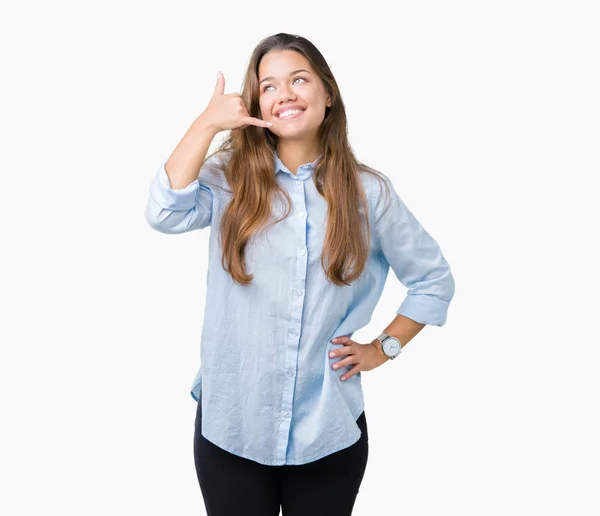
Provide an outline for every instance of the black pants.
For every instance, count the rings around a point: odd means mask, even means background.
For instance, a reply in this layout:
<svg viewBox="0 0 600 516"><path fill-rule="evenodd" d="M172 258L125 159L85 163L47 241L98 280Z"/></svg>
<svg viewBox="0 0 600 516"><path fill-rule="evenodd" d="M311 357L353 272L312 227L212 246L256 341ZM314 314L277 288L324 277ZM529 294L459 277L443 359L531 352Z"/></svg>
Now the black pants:
<svg viewBox="0 0 600 516"><path fill-rule="evenodd" d="M201 398L196 411L194 442L194 458L197 475L208 516L279 516L281 507L283 516L350 516L365 472L368 455L368 436L365 412L360 415L357 422L362 432L360 439L349 447L307 464L271 466L262 464L231 453L215 445L201 435Z"/></svg>

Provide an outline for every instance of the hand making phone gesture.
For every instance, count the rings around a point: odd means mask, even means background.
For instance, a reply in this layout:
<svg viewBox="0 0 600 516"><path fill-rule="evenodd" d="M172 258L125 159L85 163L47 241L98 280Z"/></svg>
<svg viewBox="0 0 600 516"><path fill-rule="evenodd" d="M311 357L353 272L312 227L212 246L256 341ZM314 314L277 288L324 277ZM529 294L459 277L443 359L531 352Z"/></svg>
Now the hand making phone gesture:
<svg viewBox="0 0 600 516"><path fill-rule="evenodd" d="M205 121L218 132L225 130L244 128L250 125L261 127L270 127L272 123L256 118L250 116L240 94L236 92L227 94L224 94L225 80L221 72L218 72L217 83L212 97L202 116Z"/></svg>

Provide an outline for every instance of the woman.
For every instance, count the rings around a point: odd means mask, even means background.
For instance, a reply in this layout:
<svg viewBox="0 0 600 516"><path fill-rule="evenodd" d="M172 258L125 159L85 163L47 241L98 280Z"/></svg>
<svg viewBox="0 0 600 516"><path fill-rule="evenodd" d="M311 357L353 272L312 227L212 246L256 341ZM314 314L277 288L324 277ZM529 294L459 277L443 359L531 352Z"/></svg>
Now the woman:
<svg viewBox="0 0 600 516"><path fill-rule="evenodd" d="M182 233L211 225L206 304L202 334L201 364L190 392L197 403L193 457L208 516L278 515L281 507L285 516L350 515L367 465L368 437L360 375L393 359L426 324L443 326L454 291L454 279L436 241L422 227L397 194L389 178L356 160L348 142L345 110L336 81L322 54L306 38L282 33L264 39L253 51L241 93L224 94L225 80L219 72L214 94L204 112L197 118L152 182L145 218L154 229L166 233ZM393 321L371 343L360 344L349 337L368 322L382 292L389 267L409 290ZM214 153L206 157L212 138L225 129L231 132Z"/></svg>

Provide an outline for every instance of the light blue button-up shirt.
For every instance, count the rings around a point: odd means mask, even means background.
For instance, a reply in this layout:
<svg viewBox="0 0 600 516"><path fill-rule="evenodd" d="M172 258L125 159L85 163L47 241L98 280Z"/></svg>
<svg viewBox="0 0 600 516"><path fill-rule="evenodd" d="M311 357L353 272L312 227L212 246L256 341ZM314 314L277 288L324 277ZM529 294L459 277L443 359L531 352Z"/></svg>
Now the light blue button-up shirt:
<svg viewBox="0 0 600 516"><path fill-rule="evenodd" d="M317 191L311 175L318 160L300 166L295 176L274 153L274 171L278 183L289 192L293 205L287 218L250 240L246 248L247 272L254 275L251 285L239 286L222 267L218 225L231 194L223 174L207 165L217 163L217 156L211 157L201 169L198 179L183 189L172 189L163 163L152 181L145 216L151 227L163 233L176 234L211 226L205 310L201 339L200 366L191 386L191 395L197 402L202 395L202 435L224 450L266 465L299 465L314 461L356 443L362 434L356 420L365 409L360 372L343 382L339 378L353 366L333 370L328 352L341 346L329 342L336 336L350 336L368 323L382 292L390 266L399 280L409 290L396 312L422 324L441 326L445 323L449 304L454 294L454 278L438 244L425 230L399 197L388 177L382 174L391 189L392 196L386 196L377 179L363 172L361 178L370 203L369 214L372 229L371 252L363 272L350 286L337 286L327 279L320 262L326 227L327 203ZM273 210L279 216L284 208L274 205Z"/></svg>

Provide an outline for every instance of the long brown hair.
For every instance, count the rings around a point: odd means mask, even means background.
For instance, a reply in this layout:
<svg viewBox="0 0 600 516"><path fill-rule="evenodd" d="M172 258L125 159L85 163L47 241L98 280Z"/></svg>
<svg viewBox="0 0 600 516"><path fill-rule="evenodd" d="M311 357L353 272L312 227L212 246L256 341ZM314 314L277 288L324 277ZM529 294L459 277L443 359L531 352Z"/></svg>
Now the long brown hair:
<svg viewBox="0 0 600 516"><path fill-rule="evenodd" d="M271 50L294 50L305 56L331 96L332 107L327 107L319 132L322 155L311 175L317 190L326 200L328 207L327 228L321 258L321 264L328 279L338 285L348 285L362 274L370 251L371 229L367 216L365 225L361 214L368 213L368 200L360 179L361 171L382 179L382 174L356 160L348 140L346 112L337 83L324 57L311 42L300 36L284 33L280 33L263 39L254 50L248 65L240 95L251 117L261 118L259 99L258 68L262 58ZM267 129L251 125L233 131L205 161L217 154L228 153L229 160L221 160L223 172L233 195L221 217L220 238L223 251L222 266L238 284L249 284L253 278L245 270L245 246L254 234L279 222L289 214L292 202L287 191L278 184L273 169L278 137ZM281 219L272 219L272 202L279 194L287 199L287 206Z"/></svg>

